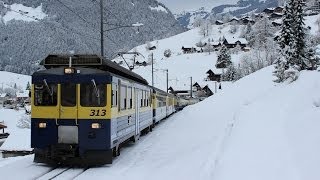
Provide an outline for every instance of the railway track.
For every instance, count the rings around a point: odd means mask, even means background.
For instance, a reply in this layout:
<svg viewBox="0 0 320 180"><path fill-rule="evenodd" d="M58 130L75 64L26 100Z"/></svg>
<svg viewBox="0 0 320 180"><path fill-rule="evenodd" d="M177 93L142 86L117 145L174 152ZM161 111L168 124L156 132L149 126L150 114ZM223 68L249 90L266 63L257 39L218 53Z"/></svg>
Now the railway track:
<svg viewBox="0 0 320 180"><path fill-rule="evenodd" d="M88 169L90 168L83 168L65 167L66 168L57 167L35 179L38 180L57 180L61 179L66 180L73 179L77 177Z"/></svg>

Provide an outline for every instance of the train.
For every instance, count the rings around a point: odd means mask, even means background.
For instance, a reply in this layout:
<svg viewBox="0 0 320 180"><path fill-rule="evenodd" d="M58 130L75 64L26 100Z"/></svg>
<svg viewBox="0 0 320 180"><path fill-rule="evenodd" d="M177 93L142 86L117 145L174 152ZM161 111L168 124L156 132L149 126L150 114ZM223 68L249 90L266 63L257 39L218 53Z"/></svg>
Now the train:
<svg viewBox="0 0 320 180"><path fill-rule="evenodd" d="M150 86L144 78L137 74L97 55L48 55L40 64L44 66L44 70L37 71L32 75L31 102L32 109L31 114L31 146L34 150L34 162L55 165L97 166L107 164L111 164L114 157L119 156L121 147L128 141L136 142L140 136L149 132L161 121L187 105L186 101L174 95L154 87Z"/></svg>

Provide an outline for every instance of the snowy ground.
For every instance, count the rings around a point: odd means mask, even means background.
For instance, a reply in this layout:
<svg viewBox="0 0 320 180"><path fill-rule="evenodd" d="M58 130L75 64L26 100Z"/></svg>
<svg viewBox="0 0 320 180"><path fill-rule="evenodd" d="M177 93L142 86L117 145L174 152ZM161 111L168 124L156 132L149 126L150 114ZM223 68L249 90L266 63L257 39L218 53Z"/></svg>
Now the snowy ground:
<svg viewBox="0 0 320 180"><path fill-rule="evenodd" d="M272 82L272 75L273 67L267 67L238 81L225 90L195 105L188 107L164 121L151 133L143 137L136 145L130 144L122 150L121 156L115 159L112 165L96 168L92 168L79 175L76 179L150 179L221 180L232 180L237 179L258 180L316 180L320 179L318 168L320 164L320 146L318 142L320 138L318 118L320 114L320 72L302 72L298 81L291 84L285 84L277 85ZM4 177L9 177L15 179L34 179L50 171L50 167L32 164L33 155L24 157L12 158L0 161L0 174ZM21 173L13 175L17 170ZM69 173L62 177L68 177Z"/></svg>

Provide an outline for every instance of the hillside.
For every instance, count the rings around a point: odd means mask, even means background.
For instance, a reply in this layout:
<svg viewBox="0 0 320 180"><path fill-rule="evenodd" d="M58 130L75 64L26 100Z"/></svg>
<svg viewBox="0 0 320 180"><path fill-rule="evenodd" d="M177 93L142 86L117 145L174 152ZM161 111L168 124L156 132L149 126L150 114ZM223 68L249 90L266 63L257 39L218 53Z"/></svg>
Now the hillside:
<svg viewBox="0 0 320 180"><path fill-rule="evenodd" d="M240 80L232 85L232 87L195 105L186 108L160 124L153 132L143 137L137 144L124 147L120 157L116 158L112 166L107 166L88 169L76 179L86 179L90 178L99 179L143 179L151 177L155 179L181 179L192 180L196 179L209 180L245 179L278 180L316 180L320 178L318 168L320 160L318 153L320 149L318 142L320 137L319 130L320 125L317 118L320 114L320 72L302 72L299 80L290 84L274 84L272 75L273 67L267 67ZM22 158L10 159L0 161L0 173L6 177L12 177L13 172L20 171L14 174L14 179L33 179L42 174L49 171L50 167L34 165L32 161L33 156L27 156Z"/></svg>
<svg viewBox="0 0 320 180"><path fill-rule="evenodd" d="M75 0L69 1L64 0L58 1L44 1L36 0L32 1L14 0L5 0L0 2L0 70L4 70L17 73L30 74L38 69L38 61L43 59L50 53L70 53L71 50L75 53L81 53L100 54L100 25L99 2L90 0L80 1ZM174 35L183 31L175 19L173 15L164 5L160 4L155 0L111 0L105 2L105 28L107 31L105 35L105 57L112 58L118 51L125 51L151 40L160 39ZM121 26L127 26L138 22L145 25L138 28L122 28L114 30L109 30Z"/></svg>
<svg viewBox="0 0 320 180"><path fill-rule="evenodd" d="M231 26L227 25L223 26L212 25L212 34L206 38L199 34L199 27L169 38L157 41L150 42L150 46L156 46L156 49L151 51L146 48L147 44L141 45L136 47L132 50L143 54L135 59L140 62L147 61L149 65L145 67L143 66L135 67L134 72L138 73L148 80L150 85L152 81L151 54L153 54L154 60L155 76L154 81L156 87L165 90L166 88L166 73L162 70L167 69L169 70L169 87L172 86L173 88L186 90L190 89L190 77L193 76L193 82L197 82L203 85L210 84L210 82L203 81L207 77L206 73L210 68L216 73L221 74L223 70L215 68L217 57L216 52L211 52L210 54L207 52L202 53L184 54L182 52L182 46L187 47L197 47L194 45L200 41L200 40L205 43L210 39L218 42L221 37L225 36L238 38L241 32L240 29L245 26L239 26L239 30L234 34L229 33ZM240 52L237 54L233 54L232 59L236 65L239 61L241 56L247 53L244 52ZM172 53L171 57L168 58L164 56L164 50L170 49ZM132 55L124 56L129 64L133 64ZM119 62L123 60L120 56L112 61ZM123 66L127 67L123 61Z"/></svg>
<svg viewBox="0 0 320 180"><path fill-rule="evenodd" d="M14 88L15 83L16 84L18 89L25 90L29 81L30 85L31 83L31 76L23 75L9 72L1 71L0 72L0 87L2 90L2 86L3 84L3 89L10 88Z"/></svg>
<svg viewBox="0 0 320 180"><path fill-rule="evenodd" d="M225 14L229 14L233 16L239 17L243 15L247 15L251 13L259 13L263 11L264 9L272 7L276 7L278 4L278 0L232 0L226 1L211 1L216 3L213 4L208 6L199 7L192 10L186 10L175 14L176 19L177 19L182 26L188 28L192 28L193 26L194 19L200 17L204 19L210 19L210 17L224 16Z"/></svg>

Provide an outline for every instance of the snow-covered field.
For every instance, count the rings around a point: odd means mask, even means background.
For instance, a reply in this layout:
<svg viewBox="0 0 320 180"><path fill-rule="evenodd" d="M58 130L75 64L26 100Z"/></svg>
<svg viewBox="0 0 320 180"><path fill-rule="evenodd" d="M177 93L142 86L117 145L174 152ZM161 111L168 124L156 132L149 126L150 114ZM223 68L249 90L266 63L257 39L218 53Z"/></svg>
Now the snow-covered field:
<svg viewBox="0 0 320 180"><path fill-rule="evenodd" d="M317 118L320 114L320 72L302 72L299 80L290 84L274 84L272 75L273 67L267 67L236 82L230 88L195 105L186 108L163 122L151 133L143 137L136 145L129 145L123 149L120 157L115 159L112 165L96 168L92 168L79 175L76 179L158 179L174 179L231 180L236 179L257 180L290 180L294 179L305 180L316 180L320 178L320 173L317 168L320 164L320 146L318 142L320 135L319 130L320 124ZM32 163L32 156L28 156L0 161L0 174L4 177L9 177L15 179L33 179L49 171L49 167L38 165ZM21 173L12 173L17 171Z"/></svg>
<svg viewBox="0 0 320 180"><path fill-rule="evenodd" d="M23 89L21 90L25 90L29 81L30 85L31 83L31 76L18 74L9 72L1 71L0 72L0 87L1 89L3 85L3 89L8 88L13 88L16 83L17 87ZM1 122L1 118L0 120Z"/></svg>
<svg viewBox="0 0 320 180"><path fill-rule="evenodd" d="M156 46L156 49L151 51L146 49L146 44L136 47L131 51L136 51L142 54L135 59L140 62L145 61L151 63L150 60L151 54L153 54L155 71L154 80L155 86L166 91L166 74L165 69L168 69L169 73L169 87L171 86L177 90L186 90L190 89L190 77L193 77L193 83L197 82L202 85L210 84L210 82L206 82L203 80L207 77L206 73L210 68L214 73L221 74L222 70L215 67L217 56L216 52L211 52L210 54L207 52L203 53L183 54L181 48L183 47L187 48L196 47L196 45L200 40L204 43L208 42L208 39L218 42L224 36L230 38L238 38L241 32L241 28L245 26L239 26L239 30L234 34L230 34L229 32L231 25L226 25L224 26L212 25L213 30L210 36L204 37L199 34L199 27L169 38L156 41L150 42L150 46ZM145 67L141 66L142 67L135 66L134 72L138 73L147 80L151 85L152 79L152 67L150 65ZM240 57L246 53L244 52L240 52L237 54L232 54L232 61L238 64ZM164 57L164 51L168 49L172 50L172 56L168 58ZM132 64L132 55L123 55L129 64ZM113 60L119 62L124 60L120 57ZM128 68L125 63L122 65Z"/></svg>

